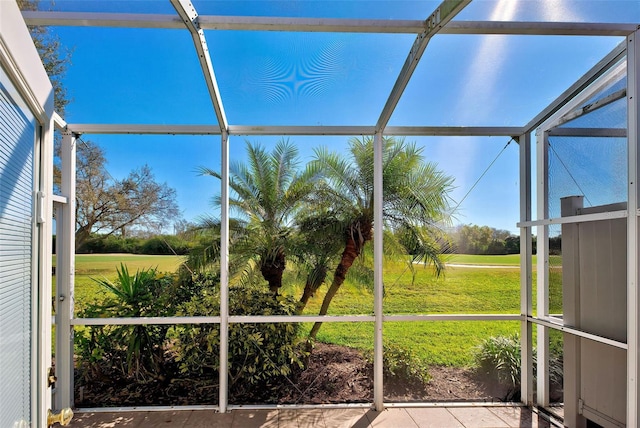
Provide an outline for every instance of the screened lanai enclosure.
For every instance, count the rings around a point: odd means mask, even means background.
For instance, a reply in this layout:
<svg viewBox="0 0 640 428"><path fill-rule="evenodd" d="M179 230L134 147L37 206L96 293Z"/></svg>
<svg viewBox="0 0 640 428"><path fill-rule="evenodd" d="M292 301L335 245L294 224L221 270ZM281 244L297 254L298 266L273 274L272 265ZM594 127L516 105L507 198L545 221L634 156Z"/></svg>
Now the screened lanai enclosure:
<svg viewBox="0 0 640 428"><path fill-rule="evenodd" d="M633 1L548 0L340 1L59 1L22 10L12 1L0 1L0 275L0 426L44 426L69 417L61 410L210 409L223 413L243 408L442 406L452 402L479 405L523 405L539 409L569 427L640 426L640 348L638 137L640 82L640 3ZM189 222L212 218L211 248L217 249L208 270L170 296L153 295L147 302L156 312L130 305L120 313L98 310L105 297L100 267L90 272L94 279L80 285L75 235L86 195L78 192L88 147L107 146L108 176L124 177L129 169L152 164L160 180L178 188L180 208ZM238 223L251 224L251 203L242 214L241 177L260 156L281 155L291 149L292 178L322 156L343 159L344 174L366 180L338 202L326 193L304 212L309 236L281 258L280 285L274 286L259 261L267 242L265 229L253 229L240 240ZM443 177L441 207L429 219L431 249L445 253L447 232L457 224L487 224L511 231L519 247L518 264L483 273L485 266L459 266L445 258L413 260L419 249L400 254L394 238L422 220L400 211L390 149L414 150L426 166L401 185L419 195L424 177ZM436 396L426 388L417 392L388 374L401 368L419 377L428 372L406 349L423 354L449 378L464 376L449 366L468 366L481 337L517 337L513 360L518 367L509 391L489 395L461 388L459 394ZM49 28L72 59L63 83L71 99L63 114L54 111L53 90L28 30L35 27ZM130 369L128 382L155 386L150 397L139 391L135 404L117 401L128 385L116 382L111 375L145 352L145 341L161 335L164 341L143 364L170 359L177 374L171 380ZM369 229L360 224L339 238L362 246L344 286L334 283L347 271L333 270L346 250L330 241L332 214L346 201L370 214ZM325 274L301 309L296 299L306 288L302 267L323 266ZM351 358L362 358L369 369L336 375ZM320 394L318 382L352 390L353 395ZM320 365L316 377L300 382L302 367ZM247 241L254 245L240 268L237 253ZM112 372L92 369L94 361L110 361ZM280 214L286 226L302 212L293 210ZM176 277L151 270L157 285ZM482 279L477 288L464 288L470 274ZM321 252L332 248L336 255L321 266ZM337 295L327 311L323 301L332 289ZM267 193L255 193L255 205L266 204ZM357 147L373 148L371 156L357 154ZM337 346L354 351L352 355L334 353ZM163 232L162 219L154 219L157 231ZM497 385L484 379L485 392Z"/></svg>

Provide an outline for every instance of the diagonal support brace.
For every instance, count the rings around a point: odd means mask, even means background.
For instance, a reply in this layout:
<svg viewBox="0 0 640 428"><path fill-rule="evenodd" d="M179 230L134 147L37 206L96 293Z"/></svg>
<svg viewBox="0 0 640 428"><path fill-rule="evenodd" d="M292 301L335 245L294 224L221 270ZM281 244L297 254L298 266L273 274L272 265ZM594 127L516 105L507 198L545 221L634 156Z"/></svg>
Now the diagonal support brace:
<svg viewBox="0 0 640 428"><path fill-rule="evenodd" d="M198 19L198 14L191 2L187 0L170 0L182 20L189 31L193 39L208 90L214 109L221 132L228 132L228 122L226 117L213 67L204 33L199 24Z"/></svg>
<svg viewBox="0 0 640 428"><path fill-rule="evenodd" d="M414 72L431 38L436 34L449 22L465 7L472 1L470 0L444 0L440 5L429 17L426 21L426 28L423 32L419 34L414 42L410 51L384 107L376 125L376 132L381 132L385 128Z"/></svg>

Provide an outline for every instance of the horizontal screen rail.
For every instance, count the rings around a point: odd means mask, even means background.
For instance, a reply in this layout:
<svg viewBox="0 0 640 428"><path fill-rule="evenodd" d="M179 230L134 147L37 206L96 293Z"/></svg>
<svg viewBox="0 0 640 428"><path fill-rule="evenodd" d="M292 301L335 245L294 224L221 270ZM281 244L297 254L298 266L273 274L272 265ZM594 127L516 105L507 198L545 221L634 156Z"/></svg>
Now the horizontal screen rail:
<svg viewBox="0 0 640 428"><path fill-rule="evenodd" d="M523 320L523 316L519 314L427 314L423 315L385 315L382 319L386 322L390 322L431 321L519 321Z"/></svg>
<svg viewBox="0 0 640 428"><path fill-rule="evenodd" d="M594 341L600 343L627 350L628 346L626 343L589 333L579 329L548 320L534 317L528 317L527 320L534 324L541 325L556 330Z"/></svg>
<svg viewBox="0 0 640 428"><path fill-rule="evenodd" d="M222 319L218 316L193 316L191 317L154 317L92 318L75 318L70 321L71 325L77 326L104 325L173 325L196 324L220 324ZM300 315L275 315L271 316L255 315L229 315L229 323L239 324L254 323L293 323L316 322L374 322L376 318L372 315L338 315L322 316ZM520 321L524 318L519 314L419 314L415 315L384 315L383 320L389 322L434 321Z"/></svg>
<svg viewBox="0 0 640 428"><path fill-rule="evenodd" d="M568 224L590 222L594 221L614 219L627 217L627 210L619 210L617 211L605 212L563 217L538 220L517 223L517 227L524 228L524 227L541 226L559 224Z"/></svg>

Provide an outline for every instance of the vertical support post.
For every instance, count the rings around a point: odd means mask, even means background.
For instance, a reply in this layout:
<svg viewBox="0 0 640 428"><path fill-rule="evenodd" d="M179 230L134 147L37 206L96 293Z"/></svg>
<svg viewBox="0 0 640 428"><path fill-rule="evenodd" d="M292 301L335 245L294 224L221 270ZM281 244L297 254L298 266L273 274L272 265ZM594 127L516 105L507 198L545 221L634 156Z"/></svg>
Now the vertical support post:
<svg viewBox="0 0 640 428"><path fill-rule="evenodd" d="M45 426L47 412L52 406L52 400L51 389L48 382L48 370L52 363L51 342L52 344L51 327L52 308L50 302L52 295L52 280L51 276L52 266L52 248L51 243L53 216L52 208L53 180L53 141L54 125L51 119L43 122L35 134L34 169L34 187L36 199L34 222L34 233L32 237L32 262L31 307L31 349L32 353L31 376L31 395L33 399L31 410L31 420L34 426Z"/></svg>
<svg viewBox="0 0 640 428"><path fill-rule="evenodd" d="M549 314L548 300L549 270L549 258L548 225L537 226L537 313L537 318L547 318ZM548 132L537 133L537 219L540 220L549 218L548 203ZM544 407L549 406L549 365L548 358L549 350L548 330L545 326L537 325L537 405Z"/></svg>
<svg viewBox="0 0 640 428"><path fill-rule="evenodd" d="M220 341L219 386L219 409L220 413L226 413L228 401L228 327L229 305L228 297L229 283L229 149L228 144L229 137L227 132L223 130L221 140L221 222L220 289Z"/></svg>
<svg viewBox="0 0 640 428"><path fill-rule="evenodd" d="M64 234L64 206L67 203L54 202L53 206L56 223L55 231L56 241L55 253L57 258L56 275L57 279L60 275L61 262L60 259L65 250L66 245L62 242ZM61 369L62 362L58 356L61 355L57 349L68 346L68 342L61 343L59 330L61 330L60 323L60 317L59 312L61 305L59 298L61 283L57 281L55 296L52 292L53 305L55 313L52 322L55 327L56 332L55 341L53 345L52 355L56 355L57 362L60 366L56 368L56 377L60 378ZM62 402L62 389L61 384L63 381L59 378L52 392L52 408L61 409L60 405Z"/></svg>
<svg viewBox="0 0 640 428"><path fill-rule="evenodd" d="M532 308L532 247L531 226L520 227L520 280L521 302L521 314L523 318L521 322L521 401L528 406L533 405L533 379L532 324L528 318L533 315ZM529 132L519 137L520 221L525 222L531 221L532 213L531 200L531 175L532 171L531 162L531 138Z"/></svg>
<svg viewBox="0 0 640 428"><path fill-rule="evenodd" d="M374 404L376 412L384 410L383 360L383 241L383 137L382 132L376 132L374 136L374 241L374 309L375 321L374 344Z"/></svg>
<svg viewBox="0 0 640 428"><path fill-rule="evenodd" d="M562 297L563 303L563 324L579 329L582 327L580 321L580 264L579 223L574 223L562 224L563 267L562 272L563 293ZM581 416L579 401L581 397L581 338L573 334L563 333L563 353L564 359L563 378L564 400L564 425L571 428L586 427L586 419ZM583 206L583 196L572 196L561 199L561 216L577 216L579 211Z"/></svg>
<svg viewBox="0 0 640 428"><path fill-rule="evenodd" d="M55 405L57 409L74 406L73 364L73 328L70 321L74 316L75 245L76 172L76 136L68 130L63 133L61 152L61 194L67 198L67 203L61 206L62 218L57 219L57 238L58 246L56 274L56 372L57 380L56 384Z"/></svg>
<svg viewBox="0 0 640 428"><path fill-rule="evenodd" d="M640 389L638 377L640 372L639 343L640 320L638 312L640 308L638 285L640 281L640 271L638 267L640 252L639 246L640 242L639 235L640 229L638 211L640 207L638 191L638 180L640 176L638 167L639 157L638 145L639 141L640 106L638 105L640 94L640 42L640 30L627 37L627 59L628 141L628 205L627 228L627 380L627 403L626 426L640 426L640 416L638 410L640 399Z"/></svg>

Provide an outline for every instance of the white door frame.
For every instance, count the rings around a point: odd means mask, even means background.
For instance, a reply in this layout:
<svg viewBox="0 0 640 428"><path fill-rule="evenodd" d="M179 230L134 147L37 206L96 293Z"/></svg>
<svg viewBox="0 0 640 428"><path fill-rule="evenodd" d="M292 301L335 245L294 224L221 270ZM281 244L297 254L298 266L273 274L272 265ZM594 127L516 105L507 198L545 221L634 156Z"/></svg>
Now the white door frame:
<svg viewBox="0 0 640 428"><path fill-rule="evenodd" d="M0 66L7 75L24 103L36 119L36 138L34 138L34 207L32 260L33 264L32 289L32 325L31 426L40 427L47 427L47 414L51 404L51 391L48 385L47 369L51 366L51 331L52 255L53 171L53 89L16 3L12 1L0 1Z"/></svg>

